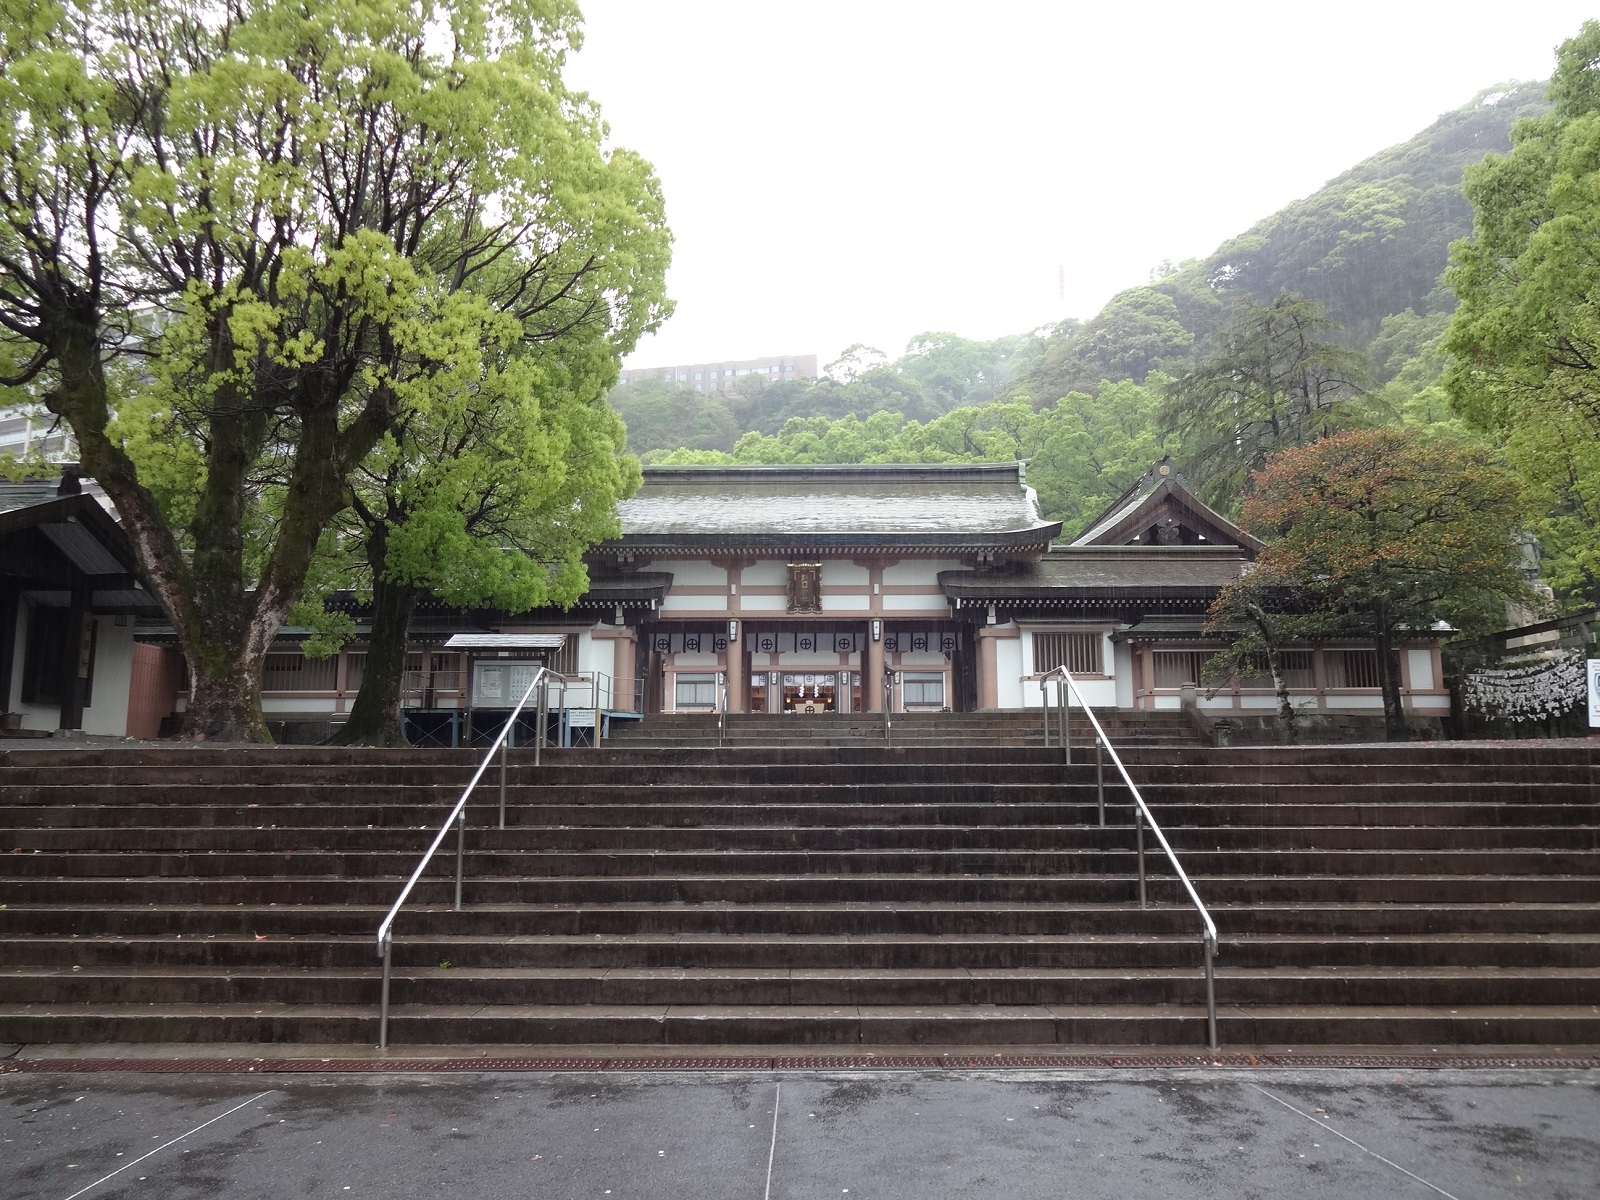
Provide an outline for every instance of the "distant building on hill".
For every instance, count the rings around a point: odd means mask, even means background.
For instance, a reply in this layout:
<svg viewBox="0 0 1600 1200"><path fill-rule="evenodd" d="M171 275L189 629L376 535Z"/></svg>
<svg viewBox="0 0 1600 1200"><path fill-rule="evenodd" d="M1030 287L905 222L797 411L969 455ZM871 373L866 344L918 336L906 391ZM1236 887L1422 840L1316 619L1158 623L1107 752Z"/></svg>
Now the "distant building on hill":
<svg viewBox="0 0 1600 1200"><path fill-rule="evenodd" d="M755 359L644 368L624 368L619 381L624 384L653 379L675 382L709 393L727 389L741 377L752 375L764 376L769 382L797 379L815 379L819 376L817 355L809 355L768 357Z"/></svg>

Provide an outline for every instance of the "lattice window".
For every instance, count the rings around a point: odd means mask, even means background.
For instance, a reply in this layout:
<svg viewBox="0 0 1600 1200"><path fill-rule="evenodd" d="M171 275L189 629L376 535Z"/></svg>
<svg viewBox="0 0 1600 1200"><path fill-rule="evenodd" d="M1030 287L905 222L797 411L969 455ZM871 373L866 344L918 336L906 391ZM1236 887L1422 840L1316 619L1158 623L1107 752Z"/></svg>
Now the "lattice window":
<svg viewBox="0 0 1600 1200"><path fill-rule="evenodd" d="M262 692L317 692L334 691L337 671L337 658L308 659L302 652L296 652L270 653L265 656L262 680Z"/></svg>
<svg viewBox="0 0 1600 1200"><path fill-rule="evenodd" d="M1313 652L1308 650L1286 650L1280 652L1280 669L1285 679L1286 686L1291 689L1310 689L1315 685L1312 662ZM1267 656L1263 654L1256 656L1252 676L1238 680L1240 686L1255 688L1273 688L1273 683Z"/></svg>
<svg viewBox="0 0 1600 1200"><path fill-rule="evenodd" d="M1204 663L1214 654L1210 651L1187 651L1157 650L1153 652L1155 683L1156 688L1180 688L1186 683L1199 684Z"/></svg>
<svg viewBox="0 0 1600 1200"><path fill-rule="evenodd" d="M574 675L578 673L579 638L576 632L568 632L561 648L552 653L548 662L550 669L562 675Z"/></svg>
<svg viewBox="0 0 1600 1200"><path fill-rule="evenodd" d="M1098 631L1088 632L1071 632L1033 633L1034 670L1041 675L1063 665L1073 675L1104 675L1103 656L1103 635Z"/></svg>
<svg viewBox="0 0 1600 1200"><path fill-rule="evenodd" d="M461 684L460 671L460 655L454 652L432 652L432 675L430 680L424 652L407 652L403 691L408 694L419 694L431 686L435 692L446 692L459 690Z"/></svg>
<svg viewBox="0 0 1600 1200"><path fill-rule="evenodd" d="M1372 650L1347 650L1327 650L1326 656L1327 686L1331 688L1377 688L1381 686L1379 675L1377 654Z"/></svg>

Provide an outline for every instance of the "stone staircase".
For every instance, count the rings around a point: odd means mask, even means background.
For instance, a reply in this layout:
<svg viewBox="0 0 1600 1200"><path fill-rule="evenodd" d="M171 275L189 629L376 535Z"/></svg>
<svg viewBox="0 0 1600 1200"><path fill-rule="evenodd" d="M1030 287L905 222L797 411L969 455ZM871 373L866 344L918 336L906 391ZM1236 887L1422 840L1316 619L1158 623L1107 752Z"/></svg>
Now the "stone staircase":
<svg viewBox="0 0 1600 1200"><path fill-rule="evenodd" d="M513 754L507 830L494 829L495 771L470 809L464 912L450 911L452 855L442 852L396 927L391 1042L405 1044L1204 1045L1199 924L1152 845L1150 908L1138 908L1130 809L1120 788L1108 787L1109 827L1096 824L1094 771L1035 745L626 747ZM1124 757L1219 925L1218 1014L1223 1045L1600 1044L1600 749L1590 744L1233 749L1131 744ZM476 761L466 751L158 748L0 752L0 1042L376 1042L379 975L373 933Z"/></svg>
<svg viewBox="0 0 1600 1200"><path fill-rule="evenodd" d="M618 722L609 741L612 746L651 748L737 746L968 746L1041 747L1043 713L1035 711L1000 711L957 713L914 712L894 714L888 731L882 713L787 715L729 713L720 728L716 713L653 714L644 722ZM1138 711L1096 710L1096 716L1115 746L1201 744L1191 718L1179 711ZM1077 745L1090 745L1091 727L1080 711L1074 711L1070 721L1071 735ZM1057 740L1056 715L1051 713L1051 739Z"/></svg>

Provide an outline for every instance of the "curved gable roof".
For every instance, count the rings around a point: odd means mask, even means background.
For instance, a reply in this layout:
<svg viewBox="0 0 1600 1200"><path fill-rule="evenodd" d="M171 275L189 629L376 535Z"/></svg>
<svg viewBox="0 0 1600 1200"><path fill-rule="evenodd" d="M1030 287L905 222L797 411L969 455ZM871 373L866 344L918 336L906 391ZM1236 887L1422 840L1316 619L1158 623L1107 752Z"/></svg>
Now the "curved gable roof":
<svg viewBox="0 0 1600 1200"><path fill-rule="evenodd" d="M1167 456L1156 464L1098 515L1070 544L1076 546L1132 544L1165 515L1169 515L1202 537L1207 545L1236 546L1248 551L1251 557L1263 547L1262 542L1201 501Z"/></svg>

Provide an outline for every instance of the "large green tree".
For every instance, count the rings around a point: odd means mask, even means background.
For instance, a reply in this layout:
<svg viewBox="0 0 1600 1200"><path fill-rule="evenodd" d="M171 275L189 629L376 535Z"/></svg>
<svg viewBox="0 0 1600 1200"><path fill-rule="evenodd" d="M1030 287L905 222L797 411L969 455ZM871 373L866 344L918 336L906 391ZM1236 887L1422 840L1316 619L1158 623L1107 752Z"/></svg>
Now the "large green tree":
<svg viewBox="0 0 1600 1200"><path fill-rule="evenodd" d="M1347 432L1276 452L1254 479L1254 490L1242 509L1244 523L1268 541L1252 572L1235 587L1224 590L1212 611L1218 620L1243 623L1247 637L1262 647L1312 629L1362 634L1371 639L1377 655L1386 727L1391 738L1406 736L1395 647L1408 631L1428 631L1441 619L1470 635L1503 625L1507 604L1531 599L1515 560L1523 513L1517 482L1481 449L1408 428L1386 427ZM1286 628L1273 630L1274 597Z"/></svg>
<svg viewBox="0 0 1600 1200"><path fill-rule="evenodd" d="M614 502L638 486L637 459L623 454L623 424L603 401L615 373L615 353L603 343L586 348L568 336L553 354L545 347L511 354L428 409L410 409L364 464L355 481L349 521L359 546L357 561L370 585L371 621L360 689L338 740L351 744L404 745L400 710L411 620L417 600L425 593L464 608L494 608L514 613L545 606L570 606L588 586L583 554L593 543L620 532Z"/></svg>
<svg viewBox="0 0 1600 1200"><path fill-rule="evenodd" d="M1445 343L1454 360L1445 382L1455 407L1473 424L1506 439L1511 456L1551 515L1537 526L1556 578L1590 604L1600 600L1600 539L1594 519L1600 492L1600 22L1590 21L1558 50L1557 68L1549 86L1551 112L1522 121L1513 129L1511 154L1490 157L1468 171L1464 190L1474 209L1473 236L1455 244L1448 280L1461 300Z"/></svg>
<svg viewBox="0 0 1600 1200"><path fill-rule="evenodd" d="M334 0L312 7L283 0L159 3L154 0L0 0L0 323L32 351L8 383L40 382L44 402L73 429L84 465L117 504L146 580L171 617L190 669L189 729L195 736L262 739L259 684L261 661L297 598L326 527L351 499L350 478L407 411L435 406L493 358L511 321L520 341L556 341L579 327L604 325L622 348L663 314L659 285L668 252L658 187L644 162L602 147L604 128L592 103L564 87L560 72L579 35L577 9L565 0Z"/></svg>

